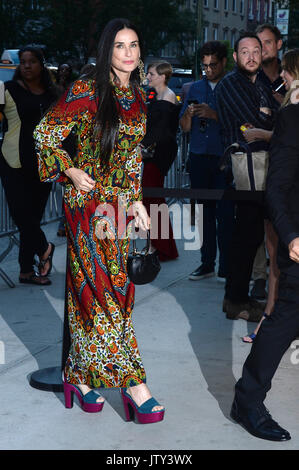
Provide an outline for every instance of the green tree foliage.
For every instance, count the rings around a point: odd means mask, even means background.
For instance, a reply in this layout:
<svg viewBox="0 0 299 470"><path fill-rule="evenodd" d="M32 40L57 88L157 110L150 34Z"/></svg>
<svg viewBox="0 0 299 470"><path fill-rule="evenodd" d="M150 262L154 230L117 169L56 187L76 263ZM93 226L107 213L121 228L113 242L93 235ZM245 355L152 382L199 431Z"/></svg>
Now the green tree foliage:
<svg viewBox="0 0 299 470"><path fill-rule="evenodd" d="M97 43L104 25L111 19L117 17L129 18L141 31L145 45L145 53L157 55L160 49L173 40L181 44L182 54L187 61L191 60L185 48L186 38L194 40L196 17L187 10L180 10L184 0L65 0L0 0L0 18L1 22L0 41L0 46L9 48L17 47L21 44L33 43L46 45L48 56L55 57L56 61L69 60L86 61L88 57L95 55Z"/></svg>
<svg viewBox="0 0 299 470"><path fill-rule="evenodd" d="M299 0L290 0L290 9L289 26L288 43L288 47L291 48L298 48L299 46Z"/></svg>
<svg viewBox="0 0 299 470"><path fill-rule="evenodd" d="M99 18L99 30L101 30L105 23L116 16L116 11L118 17L127 17L138 26L142 33L146 49L146 53L150 53L154 55L158 54L159 50L172 41L178 41L181 45L184 53L184 38L191 32L194 38L195 26L195 16L187 10L182 11L179 7L184 3L183 1L163 0L125 0L115 0L112 2L108 1L103 1L103 7L101 10Z"/></svg>
<svg viewBox="0 0 299 470"><path fill-rule="evenodd" d="M31 15L30 4L29 0L0 0L0 22L1 26L0 31L0 44L2 48L15 48L23 42L23 38L22 36L25 29L26 23L33 20L33 16Z"/></svg>

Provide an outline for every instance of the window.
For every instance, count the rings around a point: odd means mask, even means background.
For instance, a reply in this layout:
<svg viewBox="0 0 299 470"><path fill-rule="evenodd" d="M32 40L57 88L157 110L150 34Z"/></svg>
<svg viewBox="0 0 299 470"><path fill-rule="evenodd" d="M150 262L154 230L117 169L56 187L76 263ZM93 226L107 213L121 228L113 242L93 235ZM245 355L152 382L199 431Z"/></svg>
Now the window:
<svg viewBox="0 0 299 470"><path fill-rule="evenodd" d="M223 32L223 40L227 41L228 39L228 31L226 28Z"/></svg>
<svg viewBox="0 0 299 470"><path fill-rule="evenodd" d="M204 7L208 7L209 5L209 4L208 0L204 0L203 5Z"/></svg>
<svg viewBox="0 0 299 470"><path fill-rule="evenodd" d="M264 20L266 21L269 16L269 1L267 0L265 0L264 5Z"/></svg>
<svg viewBox="0 0 299 470"><path fill-rule="evenodd" d="M214 26L213 29L213 39L214 41L218 40L218 26Z"/></svg>
<svg viewBox="0 0 299 470"><path fill-rule="evenodd" d="M248 19L251 20L254 18L253 11L253 0L249 0L248 11Z"/></svg>
<svg viewBox="0 0 299 470"><path fill-rule="evenodd" d="M237 13L237 4L236 0L233 0L232 3L232 11L235 13Z"/></svg>
<svg viewBox="0 0 299 470"><path fill-rule="evenodd" d="M203 41L206 42L208 41L208 26L204 26L203 31Z"/></svg>
<svg viewBox="0 0 299 470"><path fill-rule="evenodd" d="M229 7L229 1L228 0L224 0L224 10L227 11L228 11Z"/></svg>
<svg viewBox="0 0 299 470"><path fill-rule="evenodd" d="M261 1L259 0L257 0L257 13L256 20L259 22L261 19Z"/></svg>
<svg viewBox="0 0 299 470"><path fill-rule="evenodd" d="M268 17L272 19L274 14L274 2L275 4L274 0L270 0L269 7Z"/></svg>
<svg viewBox="0 0 299 470"><path fill-rule="evenodd" d="M244 15L244 0L240 0L240 14L243 15Z"/></svg>
<svg viewBox="0 0 299 470"><path fill-rule="evenodd" d="M219 0L214 0L214 9L217 9L218 11L219 7Z"/></svg>
<svg viewBox="0 0 299 470"><path fill-rule="evenodd" d="M233 30L231 34L231 46L233 49L236 41L236 30Z"/></svg>

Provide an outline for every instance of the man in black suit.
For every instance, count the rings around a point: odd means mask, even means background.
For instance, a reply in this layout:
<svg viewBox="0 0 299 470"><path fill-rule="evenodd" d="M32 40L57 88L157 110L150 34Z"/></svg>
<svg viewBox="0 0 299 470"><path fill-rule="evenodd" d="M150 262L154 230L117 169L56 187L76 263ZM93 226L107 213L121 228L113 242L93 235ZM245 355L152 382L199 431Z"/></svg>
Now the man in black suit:
<svg viewBox="0 0 299 470"><path fill-rule="evenodd" d="M237 383L235 389L235 398L232 406L231 417L242 425L249 432L257 437L274 441L286 441L292 437L274 421L263 403L271 386L271 381L278 367L282 357L298 334L299 330L299 131L299 104L290 104L279 112L270 149L270 162L267 180L266 193L266 201L271 219L279 236L279 244L277 258L280 271L278 298L273 313L265 319L254 342L250 353L245 362L241 379Z"/></svg>

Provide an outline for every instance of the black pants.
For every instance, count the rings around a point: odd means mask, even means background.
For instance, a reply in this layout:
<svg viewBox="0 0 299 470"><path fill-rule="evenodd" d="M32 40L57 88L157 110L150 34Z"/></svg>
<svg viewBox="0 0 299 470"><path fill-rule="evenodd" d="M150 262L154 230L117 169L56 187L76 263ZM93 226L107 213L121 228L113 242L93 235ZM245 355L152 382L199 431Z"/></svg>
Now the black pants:
<svg viewBox="0 0 299 470"><path fill-rule="evenodd" d="M41 221L52 185L49 183L41 183L36 176L29 175L22 169L14 169L10 167L4 162L2 157L0 170L1 178L10 212L12 218L20 233L20 238L19 261L21 273L28 273L33 271L34 259L35 253L39 256L43 255L48 247L48 243L44 233L40 227Z"/></svg>
<svg viewBox="0 0 299 470"><path fill-rule="evenodd" d="M251 202L237 202L235 223L229 253L229 257L228 272L225 291L225 297L233 302L244 302L248 300L249 283L251 278L252 270L255 257L257 250L264 238L264 209L262 204Z"/></svg>
<svg viewBox="0 0 299 470"><path fill-rule="evenodd" d="M199 200L198 203L203 205L203 244L201 250L201 263L212 270L214 270L217 252L217 244L219 251L219 275L226 277L229 257L229 250L231 234L234 221L234 203L231 201L205 201ZM196 154L190 152L190 176L192 188L207 189L226 189L227 185L224 174L219 168L219 156Z"/></svg>
<svg viewBox="0 0 299 470"><path fill-rule="evenodd" d="M297 337L299 330L299 277L290 276L284 273L280 273L278 295L273 313L264 320L256 338L253 343L251 351L245 362L241 379L237 383L235 388L236 394L236 399L239 405L244 408L249 408L254 407L262 403L271 387L271 381L284 354L287 350L293 340Z"/></svg>

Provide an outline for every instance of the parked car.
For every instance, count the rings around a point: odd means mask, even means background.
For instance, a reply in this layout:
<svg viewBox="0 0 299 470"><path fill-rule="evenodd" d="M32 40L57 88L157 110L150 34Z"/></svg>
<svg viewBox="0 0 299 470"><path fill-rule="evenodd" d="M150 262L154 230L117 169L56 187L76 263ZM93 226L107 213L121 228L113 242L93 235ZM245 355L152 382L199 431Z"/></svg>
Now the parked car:
<svg viewBox="0 0 299 470"><path fill-rule="evenodd" d="M173 73L168 84L168 87L174 91L176 95L179 102L181 102L181 93L183 84L190 82L192 82L194 79L192 74L192 70L190 69L173 68Z"/></svg>
<svg viewBox="0 0 299 470"><path fill-rule="evenodd" d="M18 54L19 49L5 49L2 54L1 58L1 62L3 63L12 64L18 64L20 63L19 59Z"/></svg>
<svg viewBox="0 0 299 470"><path fill-rule="evenodd" d="M19 63L19 59L18 54L19 49L5 49L2 54L1 56L0 65L0 81L4 82L12 79L12 78L17 67Z"/></svg>
<svg viewBox="0 0 299 470"><path fill-rule="evenodd" d="M0 63L0 81L4 82L12 79L13 76L18 65L14 64Z"/></svg>

